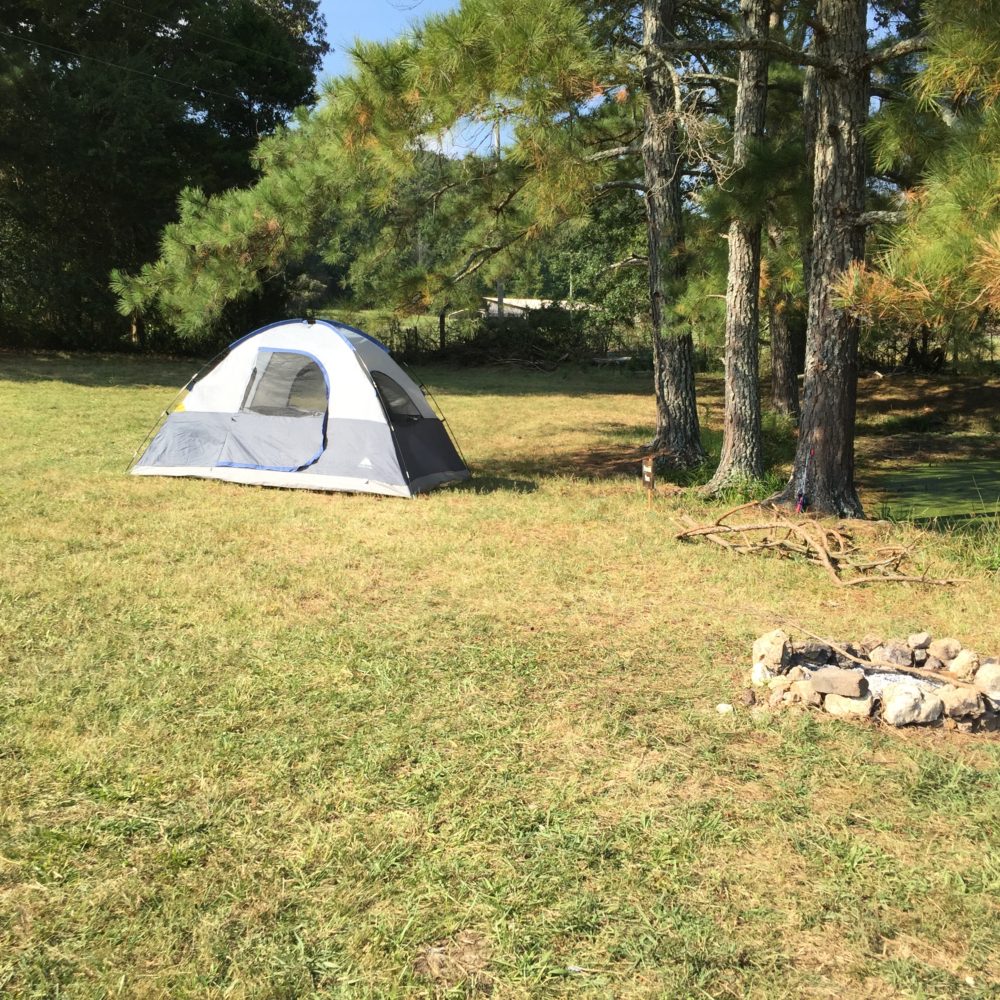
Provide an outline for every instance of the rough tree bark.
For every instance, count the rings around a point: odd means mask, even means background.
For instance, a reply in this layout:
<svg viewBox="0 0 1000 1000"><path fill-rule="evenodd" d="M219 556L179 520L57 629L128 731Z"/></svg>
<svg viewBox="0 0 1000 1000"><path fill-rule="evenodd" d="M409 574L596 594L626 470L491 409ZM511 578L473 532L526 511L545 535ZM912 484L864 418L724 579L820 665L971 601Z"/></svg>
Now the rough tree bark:
<svg viewBox="0 0 1000 1000"><path fill-rule="evenodd" d="M729 226L726 312L724 420L722 449L718 468L705 490L714 494L733 484L762 479L763 459L759 389L759 310L761 226L735 217ZM748 163L754 142L764 136L767 99L768 56L764 48L740 51L738 61L737 90L733 129L734 140L733 167L738 170ZM770 0L741 0L740 8L750 38L768 38Z"/></svg>
<svg viewBox="0 0 1000 1000"><path fill-rule="evenodd" d="M771 383L772 405L775 412L797 419L799 412L798 376L801 362L801 337L794 339L789 322L789 314L792 307L792 297L773 279L768 285L765 293L771 348ZM779 225L768 224L768 242L778 251L784 241L784 234Z"/></svg>
<svg viewBox="0 0 1000 1000"><path fill-rule="evenodd" d="M676 15L676 0L643 0L643 50L645 54L643 80L646 102L642 146L646 197L649 256L648 266L652 321L657 427L651 447L663 464L682 469L695 466L705 461L697 413L694 377L694 351L691 333L671 330L664 320L666 304L675 292L680 269L678 249L681 239L681 178L679 140L679 96L670 66L661 49L672 36Z"/></svg>
<svg viewBox="0 0 1000 1000"><path fill-rule="evenodd" d="M813 181L813 232L809 288L806 363L799 439L792 475L784 491L773 502L793 507L802 502L814 512L850 517L864 517L854 483L854 436L857 384L858 324L837 303L833 286L850 264L863 256L864 231L860 218L863 209L865 169L862 131L867 117L868 70L866 60L866 2L862 0L818 0L816 23L816 51L835 68L818 68L816 79L817 110Z"/></svg>
<svg viewBox="0 0 1000 1000"><path fill-rule="evenodd" d="M802 106L803 136L805 160L805 175L809 179L811 196L815 167L815 152L818 106L816 67L808 66L804 68L802 90ZM812 230L807 229L803 235L800 250L802 264L803 284L806 298L808 302L810 288L812 259L813 237Z"/></svg>

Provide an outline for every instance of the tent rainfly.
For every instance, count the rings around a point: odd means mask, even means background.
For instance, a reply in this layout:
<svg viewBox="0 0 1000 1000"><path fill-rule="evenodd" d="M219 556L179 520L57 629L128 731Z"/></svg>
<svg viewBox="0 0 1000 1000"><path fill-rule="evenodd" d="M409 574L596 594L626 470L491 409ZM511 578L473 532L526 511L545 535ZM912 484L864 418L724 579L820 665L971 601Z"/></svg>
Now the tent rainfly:
<svg viewBox="0 0 1000 1000"><path fill-rule="evenodd" d="M409 497L451 481L468 479L469 472L442 423L420 389L379 342L352 327L325 321L287 320L261 328L232 343L222 360L186 386L189 394L169 416L131 471L133 475L201 477L248 484L328 491L364 492Z"/></svg>

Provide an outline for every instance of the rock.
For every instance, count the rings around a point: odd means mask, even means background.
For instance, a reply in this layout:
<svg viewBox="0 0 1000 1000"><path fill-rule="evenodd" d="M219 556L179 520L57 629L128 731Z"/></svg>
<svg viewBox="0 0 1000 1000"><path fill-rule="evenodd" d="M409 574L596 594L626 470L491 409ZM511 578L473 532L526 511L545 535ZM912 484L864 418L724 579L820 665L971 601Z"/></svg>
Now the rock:
<svg viewBox="0 0 1000 1000"><path fill-rule="evenodd" d="M860 646L853 643L842 643L839 644L844 651L859 659L867 659L867 651ZM856 666L855 661L846 656L842 653L835 651L832 661L835 665L845 668L852 668Z"/></svg>
<svg viewBox="0 0 1000 1000"><path fill-rule="evenodd" d="M930 642L928 649L929 655L938 659L946 663L954 659L962 649L961 643L957 640L952 638L944 638Z"/></svg>
<svg viewBox="0 0 1000 1000"><path fill-rule="evenodd" d="M788 672L786 676L791 681L795 681L808 680L812 675L812 671L807 670L800 666L793 666Z"/></svg>
<svg viewBox="0 0 1000 1000"><path fill-rule="evenodd" d="M776 676L774 672L768 668L764 662L758 662L753 664L751 675L751 682L754 686L759 687L765 686L770 680Z"/></svg>
<svg viewBox="0 0 1000 1000"><path fill-rule="evenodd" d="M944 710L943 700L934 692L924 690L917 683L906 682L886 687L882 694L882 717L885 722L896 727L912 724L918 724L936 721L941 718Z"/></svg>
<svg viewBox="0 0 1000 1000"><path fill-rule="evenodd" d="M866 655L870 654L871 650L879 646L883 645L883 641L880 637L872 635L867 635L860 641L860 646Z"/></svg>
<svg viewBox="0 0 1000 1000"><path fill-rule="evenodd" d="M923 648L918 648L913 650L913 666L920 668L924 668L929 658L927 650Z"/></svg>
<svg viewBox="0 0 1000 1000"><path fill-rule="evenodd" d="M947 664L947 671L962 680L972 681L980 666L979 656L971 650L963 649Z"/></svg>
<svg viewBox="0 0 1000 1000"><path fill-rule="evenodd" d="M882 658L883 662L898 666L908 667L913 665L913 652L908 645L900 641L893 641L883 645Z"/></svg>
<svg viewBox="0 0 1000 1000"><path fill-rule="evenodd" d="M975 686L988 698L994 702L1000 702L1000 663L988 661L981 665L975 676Z"/></svg>
<svg viewBox="0 0 1000 1000"><path fill-rule="evenodd" d="M856 698L864 696L868 689L868 682L861 668L850 670L834 667L827 667L814 672L811 682L814 691L821 694L834 694L847 698Z"/></svg>
<svg viewBox="0 0 1000 1000"><path fill-rule="evenodd" d="M922 692L915 684L895 684L887 687L882 693L882 718L888 724L899 727L917 722L921 712Z"/></svg>
<svg viewBox="0 0 1000 1000"><path fill-rule="evenodd" d="M934 691L942 701L944 714L950 718L977 718L983 714L984 708L982 698L977 692L969 688L958 688L952 685L943 685Z"/></svg>
<svg viewBox="0 0 1000 1000"><path fill-rule="evenodd" d="M792 682L788 682L785 678L778 678L775 680L780 680L785 683L773 686L767 702L772 709L780 706L784 703L783 699L790 688Z"/></svg>
<svg viewBox="0 0 1000 1000"><path fill-rule="evenodd" d="M763 663L774 675L786 672L791 663L792 650L789 636L783 630L777 629L758 638L753 644L752 661L755 666L759 663Z"/></svg>
<svg viewBox="0 0 1000 1000"><path fill-rule="evenodd" d="M935 722L941 719L943 715L944 709L943 701L935 691L924 690L920 713L917 720L918 724L925 724Z"/></svg>
<svg viewBox="0 0 1000 1000"><path fill-rule="evenodd" d="M749 708L756 704L756 695L752 688L746 688L741 692L740 699L742 705Z"/></svg>
<svg viewBox="0 0 1000 1000"><path fill-rule="evenodd" d="M770 690L783 692L788 690L793 680L787 676L777 676L769 680L767 685Z"/></svg>
<svg viewBox="0 0 1000 1000"><path fill-rule="evenodd" d="M721 703L716 706L716 711L721 715L729 715L734 713L734 705L727 703Z"/></svg>
<svg viewBox="0 0 1000 1000"><path fill-rule="evenodd" d="M793 682L790 687L787 696L791 696L793 703L799 703L811 707L821 707L823 703L823 696L814 690L811 680L799 680Z"/></svg>
<svg viewBox="0 0 1000 1000"><path fill-rule="evenodd" d="M792 643L792 663L797 665L805 663L819 665L824 665L830 662L833 656L833 649L825 643L817 641L804 641Z"/></svg>
<svg viewBox="0 0 1000 1000"><path fill-rule="evenodd" d="M991 733L1000 731L1000 713L989 710L987 710L981 718L976 721L976 732L987 732Z"/></svg>
<svg viewBox="0 0 1000 1000"><path fill-rule="evenodd" d="M909 635L907 639L907 645L913 650L925 650L931 645L932 637L930 633L925 631Z"/></svg>
<svg viewBox="0 0 1000 1000"><path fill-rule="evenodd" d="M857 698L845 697L831 692L824 698L824 708L829 714L839 717L869 717L875 701L870 694Z"/></svg>
<svg viewBox="0 0 1000 1000"><path fill-rule="evenodd" d="M925 669L941 671L946 669L944 662L928 653L927 657L923 665Z"/></svg>

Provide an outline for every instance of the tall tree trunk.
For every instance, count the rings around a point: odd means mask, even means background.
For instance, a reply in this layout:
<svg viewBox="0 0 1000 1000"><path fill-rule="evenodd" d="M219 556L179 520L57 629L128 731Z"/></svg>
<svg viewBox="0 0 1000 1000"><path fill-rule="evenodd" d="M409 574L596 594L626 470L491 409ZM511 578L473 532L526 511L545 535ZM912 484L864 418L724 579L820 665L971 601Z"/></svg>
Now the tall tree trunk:
<svg viewBox="0 0 1000 1000"><path fill-rule="evenodd" d="M672 36L676 12L676 0L643 0L643 40L645 59L643 79L646 101L642 146L646 195L650 285L657 423L652 449L660 454L662 463L679 468L693 467L704 461L705 453L701 444L694 383L694 349L691 334L671 330L664 321L665 305L675 290L681 272L677 253L681 238L681 207L678 103L679 97L662 46Z"/></svg>
<svg viewBox="0 0 1000 1000"><path fill-rule="evenodd" d="M794 341L789 322L789 316L794 300L777 280L772 280L768 283L765 296L767 307L771 349L771 379L772 405L775 411L788 417L797 418L799 413L798 375L800 370L801 355ZM768 225L768 237L770 245L777 251L784 241L784 235L779 225L772 223Z"/></svg>
<svg viewBox="0 0 1000 1000"><path fill-rule="evenodd" d="M814 180L818 106L817 77L817 69L811 65L804 68L802 92L803 137L805 158L805 174L812 186ZM805 298L809 301L813 248L813 230L811 225L803 231L800 250Z"/></svg>
<svg viewBox="0 0 1000 1000"><path fill-rule="evenodd" d="M854 517L864 517L854 483L854 437L857 382L858 323L837 305L833 286L849 265L863 256L863 229L859 217L863 210L865 170L862 131L867 117L866 17L868 4L862 0L818 0L815 51L836 67L817 72L817 121L814 168L812 261L809 286L806 365L799 440L792 474L786 489L774 501L792 507L801 502L815 512Z"/></svg>
<svg viewBox="0 0 1000 1000"><path fill-rule="evenodd" d="M773 410L785 416L797 419L799 412L799 399L797 375L794 359L792 334L788 322L789 297L776 288L769 288L767 295L771 349L771 385Z"/></svg>
<svg viewBox="0 0 1000 1000"><path fill-rule="evenodd" d="M761 225L736 218L730 223L728 246L728 274L726 308L724 415L723 440L719 465L706 491L717 492L735 483L759 480L763 475L762 439L759 388L759 308ZM755 142L764 136L766 110L768 58L763 48L739 52L734 128L733 166L738 170L747 165ZM769 0L741 0L740 9L750 38L767 39L769 24Z"/></svg>

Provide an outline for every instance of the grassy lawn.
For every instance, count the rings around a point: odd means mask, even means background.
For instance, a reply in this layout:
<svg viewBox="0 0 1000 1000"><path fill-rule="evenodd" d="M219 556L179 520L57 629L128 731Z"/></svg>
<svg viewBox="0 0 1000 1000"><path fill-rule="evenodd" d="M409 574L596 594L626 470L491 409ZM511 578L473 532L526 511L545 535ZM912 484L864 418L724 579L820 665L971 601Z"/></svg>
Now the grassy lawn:
<svg viewBox="0 0 1000 1000"><path fill-rule="evenodd" d="M714 711L743 687L753 637L790 619L827 636L904 635L919 628L956 636L985 653L1000 653L997 579L968 538L885 524L873 532L914 543L914 564L970 578L959 589L832 588L819 570L785 562L729 558L714 548L673 542L679 498L647 505L628 459L650 432L654 412L646 377L610 372L425 371L477 476L469 483L412 502L122 475L133 450L192 364L0 355L0 994L21 997L467 997L995 997L1000 995L1000 741L935 731L901 732L789 713L769 719ZM862 418L861 479L891 468L894 436L941 430L890 424L908 406L902 385L897 410L873 391ZM709 440L717 440L718 380L704 383ZM788 455L788 433L775 428L773 454Z"/></svg>

